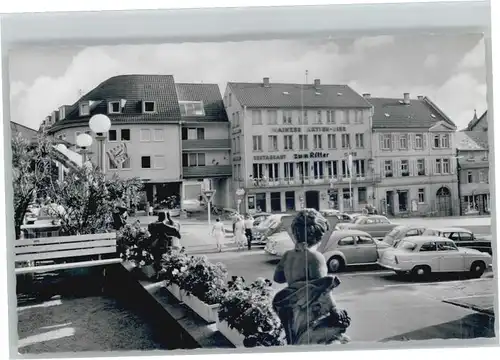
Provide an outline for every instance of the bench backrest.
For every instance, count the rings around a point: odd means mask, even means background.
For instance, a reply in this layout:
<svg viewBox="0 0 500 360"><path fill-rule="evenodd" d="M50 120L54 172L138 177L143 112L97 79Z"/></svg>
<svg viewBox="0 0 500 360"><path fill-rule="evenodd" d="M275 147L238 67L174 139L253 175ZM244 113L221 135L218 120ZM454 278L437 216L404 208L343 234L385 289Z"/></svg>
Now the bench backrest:
<svg viewBox="0 0 500 360"><path fill-rule="evenodd" d="M55 237L15 240L15 262L19 262L43 260L84 256L107 254L116 252L116 233L106 233L102 234L95 234Z"/></svg>

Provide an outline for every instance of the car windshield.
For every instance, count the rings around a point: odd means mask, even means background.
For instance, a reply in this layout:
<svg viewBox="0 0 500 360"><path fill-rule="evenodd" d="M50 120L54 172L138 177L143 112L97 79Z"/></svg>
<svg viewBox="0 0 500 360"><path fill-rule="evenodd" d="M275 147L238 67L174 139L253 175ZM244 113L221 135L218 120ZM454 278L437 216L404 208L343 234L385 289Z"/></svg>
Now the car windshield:
<svg viewBox="0 0 500 360"><path fill-rule="evenodd" d="M416 250L415 249L417 245L414 243L406 240L402 240L404 241L399 242L396 247L399 249L410 251Z"/></svg>
<svg viewBox="0 0 500 360"><path fill-rule="evenodd" d="M260 223L259 227L266 228L273 227L280 223L280 217L276 216L270 216Z"/></svg>
<svg viewBox="0 0 500 360"><path fill-rule="evenodd" d="M358 224L363 224L365 219L364 217L356 217L353 222L353 223Z"/></svg>
<svg viewBox="0 0 500 360"><path fill-rule="evenodd" d="M396 227L387 234L386 237L392 238L396 238L401 232L402 229Z"/></svg>

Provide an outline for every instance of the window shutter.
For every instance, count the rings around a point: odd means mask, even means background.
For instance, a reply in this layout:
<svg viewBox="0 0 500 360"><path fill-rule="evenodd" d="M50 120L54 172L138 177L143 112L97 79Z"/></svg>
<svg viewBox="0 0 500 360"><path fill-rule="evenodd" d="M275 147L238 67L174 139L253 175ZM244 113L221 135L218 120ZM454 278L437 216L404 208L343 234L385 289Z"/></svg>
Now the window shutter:
<svg viewBox="0 0 500 360"><path fill-rule="evenodd" d="M427 146L427 135L429 134L423 133L422 135L423 145L423 149L425 150Z"/></svg>
<svg viewBox="0 0 500 360"><path fill-rule="evenodd" d="M395 167L394 165L395 170L394 173L394 177L400 177L402 172L401 171L401 160L396 160L394 161Z"/></svg>
<svg viewBox="0 0 500 360"><path fill-rule="evenodd" d="M456 160L454 158L450 158L450 174L454 174L455 172L455 166Z"/></svg>
<svg viewBox="0 0 500 360"><path fill-rule="evenodd" d="M381 177L385 177L385 164L384 160L381 160L380 165L380 173Z"/></svg>
<svg viewBox="0 0 500 360"><path fill-rule="evenodd" d="M429 159L425 159L424 164L425 162L425 173L427 176L432 175L431 172L429 164Z"/></svg>
<svg viewBox="0 0 500 360"><path fill-rule="evenodd" d="M395 150L398 149L397 144L396 134L395 136L394 133L391 137L392 142L391 146L391 150Z"/></svg>
<svg viewBox="0 0 500 360"><path fill-rule="evenodd" d="M379 134L380 149L383 149L384 147L384 137L382 133Z"/></svg>
<svg viewBox="0 0 500 360"><path fill-rule="evenodd" d="M414 176L414 159L409 159L408 165L409 169L409 176Z"/></svg>

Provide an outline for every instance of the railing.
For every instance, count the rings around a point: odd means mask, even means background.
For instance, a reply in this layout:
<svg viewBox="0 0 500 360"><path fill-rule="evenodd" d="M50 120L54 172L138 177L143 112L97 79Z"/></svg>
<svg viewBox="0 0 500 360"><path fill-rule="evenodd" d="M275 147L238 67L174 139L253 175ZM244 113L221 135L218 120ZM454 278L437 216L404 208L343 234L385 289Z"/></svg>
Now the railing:
<svg viewBox="0 0 500 360"><path fill-rule="evenodd" d="M183 167L183 178L198 178L215 177L220 176L224 177L228 176L228 177L232 176L232 169L231 165L216 165L212 166L207 166L187 167Z"/></svg>
<svg viewBox="0 0 500 360"><path fill-rule="evenodd" d="M326 184L333 185L340 184L345 185L349 183L349 178L340 176L336 177L324 177L320 178L316 177L307 177L285 178L252 178L247 181L247 187L253 188L264 187L292 186L313 185L322 185ZM362 176L354 176L351 180L351 184L372 183L377 183L381 182L381 176L377 175L364 175Z"/></svg>
<svg viewBox="0 0 500 360"><path fill-rule="evenodd" d="M182 140L182 150L186 150L186 151L190 150L217 149L223 149L228 150L231 148L229 139L205 139L201 140Z"/></svg>

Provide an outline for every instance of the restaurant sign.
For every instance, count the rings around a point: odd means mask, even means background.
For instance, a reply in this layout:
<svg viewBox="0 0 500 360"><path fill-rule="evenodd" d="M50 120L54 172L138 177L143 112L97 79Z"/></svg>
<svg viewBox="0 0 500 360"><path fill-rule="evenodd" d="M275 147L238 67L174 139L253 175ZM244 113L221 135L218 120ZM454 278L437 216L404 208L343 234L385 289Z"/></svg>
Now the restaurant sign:
<svg viewBox="0 0 500 360"><path fill-rule="evenodd" d="M294 159L309 159L322 158L326 158L330 155L328 153L318 152L309 152L311 153L301 154L294 154Z"/></svg>
<svg viewBox="0 0 500 360"><path fill-rule="evenodd" d="M256 161L265 160L280 160L285 159L286 155L257 155L259 156L254 156L254 160Z"/></svg>
<svg viewBox="0 0 500 360"><path fill-rule="evenodd" d="M284 133L298 133L303 132L303 129L305 129L305 132L346 132L346 127L344 126L310 126L306 127L287 127L273 128L272 130L273 132Z"/></svg>

